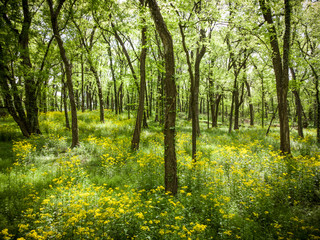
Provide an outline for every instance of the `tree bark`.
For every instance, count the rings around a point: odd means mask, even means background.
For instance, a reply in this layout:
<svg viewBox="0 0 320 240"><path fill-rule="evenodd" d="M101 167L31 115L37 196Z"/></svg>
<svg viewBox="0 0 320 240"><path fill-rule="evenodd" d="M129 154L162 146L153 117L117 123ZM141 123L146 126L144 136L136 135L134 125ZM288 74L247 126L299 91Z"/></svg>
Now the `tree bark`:
<svg viewBox="0 0 320 240"><path fill-rule="evenodd" d="M142 19L143 25L141 33L141 43L140 64L140 86L139 99L139 103L137 113L136 122L132 140L131 143L131 150L135 150L139 149L140 137L142 121L144 116L144 104L145 98L146 76L146 71L145 67L147 51L146 44L146 33L147 29L145 24L145 20L144 18ZM144 0L140 0L140 4L142 8L145 5Z"/></svg>
<svg viewBox="0 0 320 240"><path fill-rule="evenodd" d="M24 79L25 95L24 102L26 113L22 106L22 96L18 96L18 91L13 75L12 78L7 72L6 74L8 64L4 61L5 57L1 46L1 56L3 68L2 69L4 77L1 84L5 99L9 112L18 124L24 136L28 137L32 134L41 134L39 127L37 98L38 96L37 91L39 87L37 83L33 72L29 49L29 35L32 18L32 15L29 10L29 4L28 0L22 0L22 15L23 13L22 27L20 32L6 15L5 9L2 9L2 17L5 23L11 31L10 37L14 36L18 41L18 48L19 56L21 60L20 65ZM12 103L12 96L14 101Z"/></svg>
<svg viewBox="0 0 320 240"><path fill-rule="evenodd" d="M219 106L222 96L221 94L217 94L215 98L214 107L214 113L212 115L212 126L214 127L218 127L218 120L219 110Z"/></svg>
<svg viewBox="0 0 320 240"><path fill-rule="evenodd" d="M24 18L21 32L19 36L19 47L21 48L20 52L20 56L22 60L22 64L24 73L25 85L25 105L27 116L27 120L28 130L30 134L34 133L39 134L41 133L39 127L38 117L37 94L37 88L33 73L29 50L29 31L31 24L31 14L29 8L28 0L22 0L23 14Z"/></svg>
<svg viewBox="0 0 320 240"><path fill-rule="evenodd" d="M104 102L103 97L102 88L98 74L98 73L91 60L90 61L89 59L90 69L93 74L95 78L98 90L99 105L100 111L100 122L104 122Z"/></svg>
<svg viewBox="0 0 320 240"><path fill-rule="evenodd" d="M64 63L66 73L67 83L69 94L69 98L71 107L72 123L72 143L71 148L73 148L79 145L78 123L77 118L77 110L75 102L73 87L72 78L72 67L67 57L65 49L60 34L58 24L58 16L65 0L60 0L55 10L53 6L52 0L47 0L50 10L52 28L57 42L59 47L61 57Z"/></svg>
<svg viewBox="0 0 320 240"><path fill-rule="evenodd" d="M66 84L64 80L65 78L65 72L63 68L63 66L61 63L62 77L61 81L62 83L62 92L63 104L65 116L66 128L69 129L70 129L70 125L69 120L67 104L67 95Z"/></svg>
<svg viewBox="0 0 320 240"><path fill-rule="evenodd" d="M176 130L175 132L176 110L176 88L174 76L175 74L175 66L173 46L172 36L168 30L156 1L157 0L148 0L150 10L157 30L163 43L164 51L166 75L165 80L165 92L166 94L164 134L164 146L165 168L165 191L170 192L176 196L178 187L177 168L177 164L175 146L175 138Z"/></svg>
<svg viewBox="0 0 320 240"><path fill-rule="evenodd" d="M277 95L279 111L280 131L280 149L283 154L290 154L291 151L290 146L290 136L288 115L287 102L287 98L289 78L288 68L289 60L290 41L291 21L291 11L290 0L284 0L285 24L285 30L283 38L283 55L281 59L281 57L276 29L273 21L272 12L270 7L265 0L259 0L262 11L264 18L268 24L268 29L270 41L272 52L272 58L273 66L275 74L276 82Z"/></svg>
<svg viewBox="0 0 320 240"><path fill-rule="evenodd" d="M247 90L249 101L250 118L250 126L254 126L254 114L252 101L251 90L250 86L248 81L246 80L245 82Z"/></svg>
<svg viewBox="0 0 320 240"><path fill-rule="evenodd" d="M83 54L81 54L81 101L82 99L81 104L81 109L83 113L85 110L85 96L84 91L85 93L84 88L85 88L84 83L84 67Z"/></svg>
<svg viewBox="0 0 320 240"><path fill-rule="evenodd" d="M8 72L8 69L4 61L4 57L2 47L0 42L0 84L1 90L6 108L7 108L9 113L13 118L18 125L22 133L25 137L30 137L30 133L28 129L26 117L24 110L23 111L22 101L18 93L18 90L16 86L14 81L11 78ZM12 88L12 92L9 86L9 82Z"/></svg>
<svg viewBox="0 0 320 240"><path fill-rule="evenodd" d="M291 67L290 66L290 70L293 80L293 82L295 86L293 86L294 90L293 88L292 92L295 98L296 113L298 120L298 133L301 138L305 137L304 136L303 131L303 127L302 114L303 110L300 97L298 85L297 87L297 81L295 72L293 68Z"/></svg>

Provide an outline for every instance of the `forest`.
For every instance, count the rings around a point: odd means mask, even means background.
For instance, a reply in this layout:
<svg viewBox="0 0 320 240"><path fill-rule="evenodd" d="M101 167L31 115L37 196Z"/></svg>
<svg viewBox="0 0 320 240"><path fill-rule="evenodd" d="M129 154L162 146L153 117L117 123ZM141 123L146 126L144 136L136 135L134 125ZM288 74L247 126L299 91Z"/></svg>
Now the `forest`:
<svg viewBox="0 0 320 240"><path fill-rule="evenodd" d="M35 239L229 239L320 239L320 98L319 93L320 49L320 2L316 0L129 0L0 0L0 239L30 240Z"/></svg>

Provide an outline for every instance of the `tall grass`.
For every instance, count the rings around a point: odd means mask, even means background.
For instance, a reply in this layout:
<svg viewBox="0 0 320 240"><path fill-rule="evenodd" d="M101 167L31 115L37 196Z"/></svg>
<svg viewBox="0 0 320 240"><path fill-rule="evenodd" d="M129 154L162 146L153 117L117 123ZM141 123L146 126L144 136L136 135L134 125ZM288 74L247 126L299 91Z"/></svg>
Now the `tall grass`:
<svg viewBox="0 0 320 240"><path fill-rule="evenodd" d="M291 141L293 150L293 157L284 157L277 151L279 138L278 130L274 128L266 138L265 130L260 128L245 128L228 134L226 126L215 129L208 129L203 125L202 134L198 140L198 150L196 162L191 161L191 135L190 122L178 120L176 148L177 152L179 183L179 193L175 198L164 192L163 133L157 124L150 122L150 127L141 133L141 148L136 153L129 150L134 121L126 119L126 115L115 116L111 111L106 111L106 123L99 123L99 112L79 113L80 147L70 150L70 132L64 128L63 113L51 112L40 117L43 136L34 136L29 139L23 139L12 130L7 135L4 128L0 128L6 148L0 148L0 238L7 239L193 239L320 239L320 233L320 171L319 149L315 142L315 130L306 130L306 139L301 139L293 132ZM6 124L14 126L11 119L6 119Z"/></svg>

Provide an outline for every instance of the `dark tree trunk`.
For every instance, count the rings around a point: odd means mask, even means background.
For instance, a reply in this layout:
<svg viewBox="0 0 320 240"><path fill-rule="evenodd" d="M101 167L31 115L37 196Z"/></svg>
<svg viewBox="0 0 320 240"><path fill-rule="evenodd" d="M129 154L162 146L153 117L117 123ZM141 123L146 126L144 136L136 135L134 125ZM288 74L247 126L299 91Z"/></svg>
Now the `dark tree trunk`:
<svg viewBox="0 0 320 240"><path fill-rule="evenodd" d="M90 95L89 86L87 83L86 90L86 108L89 109L90 107Z"/></svg>
<svg viewBox="0 0 320 240"><path fill-rule="evenodd" d="M291 26L291 11L290 0L284 0L284 6L285 30L283 38L283 55L281 59L281 57L278 40L277 33L273 20L272 12L270 7L265 0L259 0L263 15L265 19L268 24L268 30L270 37L270 43L272 50L272 58L273 66L275 74L279 112L280 130L280 149L282 153L286 154L290 154L291 151L290 146L290 137L289 124L287 104L287 98L289 79L289 74L288 70L289 62L290 38Z"/></svg>
<svg viewBox="0 0 320 240"><path fill-rule="evenodd" d="M316 94L317 112L316 116L317 116L316 126L317 128L317 143L320 143L320 102L319 85L319 78L317 78L316 81Z"/></svg>
<svg viewBox="0 0 320 240"><path fill-rule="evenodd" d="M149 87L149 116L151 119L152 115L153 101L153 78L150 82Z"/></svg>
<svg viewBox="0 0 320 240"><path fill-rule="evenodd" d="M301 138L304 138L303 129L303 123L302 118L303 108L301 102L299 91L299 90L296 84L297 84L297 81L295 72L293 68L291 67L290 66L291 75L292 73L293 82L294 82L296 86L294 86L294 90L292 92L294 96L295 100L296 112L296 114L298 118L298 133Z"/></svg>
<svg viewBox="0 0 320 240"><path fill-rule="evenodd" d="M239 92L238 85L236 82L236 87L235 87L233 95L234 99L234 130L238 130L239 128L239 108L240 104L239 103ZM237 78L238 77L234 78L237 79Z"/></svg>
<svg viewBox="0 0 320 240"><path fill-rule="evenodd" d="M5 57L3 51L2 46L0 46L1 50L1 69L3 77L1 80L1 86L4 93L5 102L9 112L12 116L19 126L24 136L28 137L32 134L40 134L38 118L37 92L39 86L36 82L32 67L29 50L29 33L32 19L32 15L29 10L29 4L28 0L22 0L22 8L23 18L22 27L20 33L11 22L9 18L6 15L5 9L2 9L2 16L5 20L5 22L11 30L12 36L15 36L18 40L18 46L19 56L21 60L20 67L24 79L25 95L24 102L26 113L24 111L22 104L22 96L19 96L18 90L13 75L11 77L8 71L8 64L4 61Z"/></svg>
<svg viewBox="0 0 320 240"><path fill-rule="evenodd" d="M219 110L219 106L221 99L222 95L221 94L217 94L215 98L214 106L212 110L215 112L213 113L212 114L212 127L218 127L218 120Z"/></svg>
<svg viewBox="0 0 320 240"><path fill-rule="evenodd" d="M9 113L13 118L18 125L22 133L25 137L30 137L30 133L28 130L26 116L22 105L22 101L18 93L18 91L17 87L14 82L9 75L7 66L5 65L2 47L0 42L0 86L2 91L4 102L5 105L8 110ZM10 89L9 84L9 82L12 88L12 92Z"/></svg>
<svg viewBox="0 0 320 240"><path fill-rule="evenodd" d="M48 109L47 100L47 94L48 88L47 90L48 83L48 79L46 79L43 87L42 96L41 95L42 99L42 104L43 112L46 113L47 113Z"/></svg>
<svg viewBox="0 0 320 240"><path fill-rule="evenodd" d="M197 49L195 63L194 68L194 72L193 74L191 61L190 59L189 52L186 45L184 30L181 22L179 25L180 31L182 38L182 43L183 47L186 57L191 84L191 88L190 90L191 94L190 99L190 110L192 122L192 159L196 160L196 154L197 150L196 139L200 135L199 114L199 97L200 75L200 64L203 57L206 52L206 47L204 44L199 48ZM205 37L205 32L202 28L200 31L200 40L203 40Z"/></svg>
<svg viewBox="0 0 320 240"><path fill-rule="evenodd" d="M131 150L135 150L139 149L141 126L144 115L144 102L145 98L146 80L146 71L145 67L147 51L146 44L146 33L147 29L145 25L142 27L141 36L141 44L140 65L140 85L139 100L139 104L137 114L135 127L132 140L131 143ZM143 7L145 4L144 0L140 0L140 5ZM145 19L143 17L142 21L144 25L145 23Z"/></svg>
<svg viewBox="0 0 320 240"><path fill-rule="evenodd" d="M161 99L161 73L159 69L157 71L157 91L156 96L155 109L156 107L155 112L155 122L159 122L160 120L160 116L159 118L160 113Z"/></svg>
<svg viewBox="0 0 320 240"><path fill-rule="evenodd" d="M72 123L72 143L71 148L73 148L79 145L78 125L77 118L77 111L75 102L74 95L72 80L72 67L66 55L65 48L64 49L62 38L61 40L58 24L58 16L65 0L60 0L58 6L54 9L53 5L52 0L47 0L50 10L51 19L52 27L55 37L59 47L61 57L64 63L66 74L69 97L71 107Z"/></svg>
<svg viewBox="0 0 320 240"><path fill-rule="evenodd" d="M118 106L117 91L117 87L115 74L114 70L112 57L111 46L110 41L107 43L109 43L108 52L110 64L111 74L112 74L113 86L114 93L115 99L114 98L115 109L115 113L118 114Z"/></svg>
<svg viewBox="0 0 320 240"><path fill-rule="evenodd" d="M104 122L104 103L103 99L102 88L98 74L98 73L93 65L93 64L90 59L89 63L90 65L90 69L93 74L95 78L98 90L99 107L100 109L100 122Z"/></svg>
<svg viewBox="0 0 320 240"><path fill-rule="evenodd" d="M242 83L241 88L241 95L239 100L239 90L240 89L236 88L235 101L235 119L234 130L238 130L239 128L239 122L240 108L243 102L244 88L244 83Z"/></svg>
<svg viewBox="0 0 320 240"><path fill-rule="evenodd" d="M33 73L29 50L29 31L31 24L31 15L28 4L28 0L23 0L22 2L24 21L23 19L22 29L19 38L20 56L22 60L22 64L24 73L25 85L25 105L27 118L27 122L28 130L30 134L41 134L39 127L38 117L37 94L37 87L35 79Z"/></svg>
<svg viewBox="0 0 320 240"><path fill-rule="evenodd" d="M67 89L65 81L64 82L65 76L65 72L63 68L63 66L61 63L62 67L61 65L62 75L62 92L63 104L65 116L66 128L69 129L70 129L70 125L69 120L67 104Z"/></svg>
<svg viewBox="0 0 320 240"><path fill-rule="evenodd" d="M118 90L118 110L119 114L123 112L122 109L123 111L123 82L121 82L121 83Z"/></svg>
<svg viewBox="0 0 320 240"><path fill-rule="evenodd" d="M250 118L250 126L254 126L254 114L252 101L251 90L250 86L248 81L246 80L245 82L247 90L249 101Z"/></svg>
<svg viewBox="0 0 320 240"><path fill-rule="evenodd" d="M235 97L234 96L234 92L233 90L232 96L232 100L230 113L229 120L229 131L227 132L231 133L232 129L233 116L234 102Z"/></svg>
<svg viewBox="0 0 320 240"><path fill-rule="evenodd" d="M302 112L303 112L302 107L300 96L299 92L297 90L293 90L292 93L293 93L295 98L296 112L298 119L298 133L301 138L304 138L303 129Z"/></svg>
<svg viewBox="0 0 320 240"><path fill-rule="evenodd" d="M128 115L128 119L130 119L130 108L131 110L130 103L130 95L128 89L127 90L127 107Z"/></svg>
<svg viewBox="0 0 320 240"><path fill-rule="evenodd" d="M178 187L177 168L177 164L175 146L175 138L176 130L175 132L176 110L176 88L174 76L175 74L175 65L174 58L173 43L171 35L167 28L167 27L160 12L160 10L155 0L148 0L150 10L157 30L159 34L162 41L165 52L165 67L166 71L165 86L166 99L165 108L165 115L164 138L164 142L165 172L165 191L170 192L176 196Z"/></svg>
<svg viewBox="0 0 320 240"><path fill-rule="evenodd" d="M81 109L83 113L85 110L85 95L84 91L85 93L84 88L85 88L84 83L84 67L83 54L81 54L81 101L82 99L81 104Z"/></svg>

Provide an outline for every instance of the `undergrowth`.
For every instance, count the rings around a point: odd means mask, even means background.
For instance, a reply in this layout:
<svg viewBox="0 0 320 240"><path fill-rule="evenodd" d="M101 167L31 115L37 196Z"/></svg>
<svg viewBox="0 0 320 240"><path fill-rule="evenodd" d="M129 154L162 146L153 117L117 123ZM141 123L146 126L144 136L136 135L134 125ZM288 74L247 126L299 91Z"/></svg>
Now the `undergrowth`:
<svg viewBox="0 0 320 240"><path fill-rule="evenodd" d="M279 134L275 127L266 138L265 129L244 127L228 135L227 127L222 126L216 129L206 129L206 125L202 125L202 133L198 140L198 150L196 162L191 162L191 135L190 123L179 119L176 140L176 146L178 166L179 190L176 198L164 192L163 134L157 123L149 122L149 129L144 129L141 135L141 148L136 152L131 152L130 145L135 120L106 111L106 123L99 123L99 112L79 113L80 146L70 150L71 134L65 129L63 112L52 112L40 115L40 125L43 135L33 136L29 139L23 139L10 117L2 120L0 131L1 141L0 158L0 238L7 239L200 239L320 239L320 163L319 159L320 151L315 142L315 130L305 129L306 138L302 139L298 138L295 132L291 132L292 157L284 157L278 152Z"/></svg>

